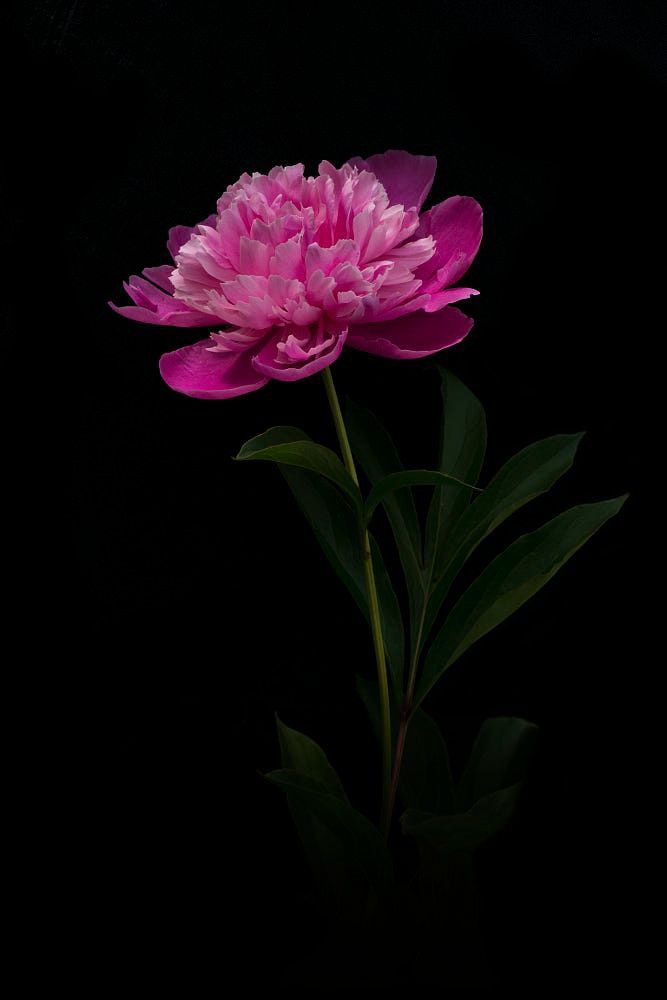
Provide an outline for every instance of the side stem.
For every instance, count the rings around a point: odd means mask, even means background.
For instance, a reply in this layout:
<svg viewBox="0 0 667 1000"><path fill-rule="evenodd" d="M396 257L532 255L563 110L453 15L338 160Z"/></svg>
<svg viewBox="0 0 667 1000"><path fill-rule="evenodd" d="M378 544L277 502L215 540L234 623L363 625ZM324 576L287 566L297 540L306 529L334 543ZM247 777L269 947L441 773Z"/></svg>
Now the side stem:
<svg viewBox="0 0 667 1000"><path fill-rule="evenodd" d="M388 834L390 819L390 805L392 781L392 751L390 701L387 669L379 605L374 575L369 535L365 525L359 520L361 550L366 592L368 601L369 617L375 655L380 697L382 758L382 800L380 825L385 838ZM358 477L330 367L326 367L322 373L323 379L345 467L354 481L358 486Z"/></svg>

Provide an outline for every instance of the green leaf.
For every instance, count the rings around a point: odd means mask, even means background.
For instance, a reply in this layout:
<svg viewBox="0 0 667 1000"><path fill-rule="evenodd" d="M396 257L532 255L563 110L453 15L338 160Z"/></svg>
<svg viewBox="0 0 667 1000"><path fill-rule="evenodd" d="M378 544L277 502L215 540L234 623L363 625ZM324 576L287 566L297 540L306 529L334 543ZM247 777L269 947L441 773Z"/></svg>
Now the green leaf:
<svg viewBox="0 0 667 1000"><path fill-rule="evenodd" d="M323 479L309 472L283 467L281 471L324 553L338 576L351 594L362 613L368 621L368 608L360 548L358 523L355 515L336 489ZM400 696L404 664L404 631L400 607L378 545L371 535L371 549L382 622L383 637L396 695Z"/></svg>
<svg viewBox="0 0 667 1000"><path fill-rule="evenodd" d="M361 675L356 675L355 679L357 691L367 713L373 734L379 745L381 742L381 713L379 695L379 690L377 682ZM392 733L392 746L394 738L395 733Z"/></svg>
<svg viewBox="0 0 667 1000"><path fill-rule="evenodd" d="M334 482L351 501L355 509L361 512L363 503L359 489L337 455L332 450L307 439L304 433L295 428L283 427L275 427L245 443L235 458L240 461L259 460L275 462L279 464L296 467L314 472ZM289 437L295 433L302 433L302 438Z"/></svg>
<svg viewBox="0 0 667 1000"><path fill-rule="evenodd" d="M454 484L460 488L464 488L468 493L472 490L480 492L477 488L461 481L452 476L442 472L423 470L408 470L391 474L378 481L371 491L365 502L365 519L367 524L378 505L386 500L387 496L397 490L416 485L431 485L440 486L444 483Z"/></svg>
<svg viewBox="0 0 667 1000"><path fill-rule="evenodd" d="M388 850L377 828L364 816L338 796L326 790L321 783L292 769L281 769L270 773L265 777L288 794L289 801L299 810L299 814L314 820L328 835L327 840L304 841L311 863L330 894L342 905L351 905L356 900L357 906L364 905L367 890L371 890L379 902L386 902L392 892L392 867ZM308 839L312 836L312 827L305 832Z"/></svg>
<svg viewBox="0 0 667 1000"><path fill-rule="evenodd" d="M329 762L322 748L314 741L304 734L287 726L276 716L276 720L281 751L282 768L293 770L308 776L319 783L324 790L347 802L347 799L342 784L337 774Z"/></svg>
<svg viewBox="0 0 667 1000"><path fill-rule="evenodd" d="M368 479L373 486L390 474L403 471L403 465L390 435L376 416L370 411L349 401L346 408L347 427L353 453ZM385 506L400 549L402 546L410 550L418 561L421 544L419 523L413 497L410 490L399 495L388 497Z"/></svg>
<svg viewBox="0 0 667 1000"><path fill-rule="evenodd" d="M473 807L466 812L448 816L435 816L419 810L408 810L401 818L402 831L417 840L422 851L423 864L435 873L446 867L452 855L470 853L505 827L514 813L520 792L520 785L515 785L495 792L477 801Z"/></svg>
<svg viewBox="0 0 667 1000"><path fill-rule="evenodd" d="M405 807L439 815L453 812L455 807L454 790L446 744L437 723L421 709L417 709L411 717L408 726L400 776L399 793Z"/></svg>
<svg viewBox="0 0 667 1000"><path fill-rule="evenodd" d="M467 809L481 798L507 787L520 784L525 777L538 732L538 726L519 718L499 717L485 720L480 728L469 759L457 788L457 800L460 808Z"/></svg>
<svg viewBox="0 0 667 1000"><path fill-rule="evenodd" d="M421 534L413 496L409 488L386 494L383 503L394 537L406 582L410 608L411 625L414 632L422 612L424 596L421 559ZM390 474L403 471L402 463L390 436L378 418L369 411L350 402L346 410L347 427L353 454L373 487Z"/></svg>
<svg viewBox="0 0 667 1000"><path fill-rule="evenodd" d="M484 410L480 402L462 382L444 368L440 368L443 408L441 441L439 457L439 469L466 483L476 484L480 473L486 448L486 420ZM433 568L433 578L437 578L450 535L459 518L466 509L470 499L470 491L449 485L439 488L434 494L430 507L427 522L425 565Z"/></svg>
<svg viewBox="0 0 667 1000"><path fill-rule="evenodd" d="M461 597L450 613L428 651L414 704L419 704L444 671L456 661L467 648L507 618L548 582L557 571L602 525L619 511L627 497L622 496L612 500L578 506L566 511L537 530L521 537L491 563Z"/></svg>
<svg viewBox="0 0 667 1000"><path fill-rule="evenodd" d="M464 564L482 540L511 515L527 503L547 491L572 466L582 434L556 435L531 444L508 460L477 499L467 509L458 522L450 537L447 550L443 555L442 575L431 594L425 619L423 638L428 636L453 581Z"/></svg>

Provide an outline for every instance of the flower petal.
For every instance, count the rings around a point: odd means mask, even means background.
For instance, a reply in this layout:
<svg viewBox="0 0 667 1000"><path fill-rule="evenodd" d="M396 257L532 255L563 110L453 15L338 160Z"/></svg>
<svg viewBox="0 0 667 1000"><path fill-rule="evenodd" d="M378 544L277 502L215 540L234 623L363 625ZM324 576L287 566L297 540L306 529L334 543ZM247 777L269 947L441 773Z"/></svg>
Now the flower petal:
<svg viewBox="0 0 667 1000"><path fill-rule="evenodd" d="M234 397L260 389L268 380L253 369L249 353L217 353L210 350L212 342L208 339L163 355L160 360L160 372L165 382L173 389L188 396L205 399L220 399Z"/></svg>
<svg viewBox="0 0 667 1000"><path fill-rule="evenodd" d="M449 306L431 314L421 312L381 323L352 326L347 339L348 346L379 356L397 359L410 359L424 357L451 346L463 340L473 326L473 321L455 308Z"/></svg>
<svg viewBox="0 0 667 1000"><path fill-rule="evenodd" d="M154 267L145 268L142 272L143 276L165 291L171 294L173 293L173 285L171 281L171 275L174 269L172 265L167 264Z"/></svg>
<svg viewBox="0 0 667 1000"><path fill-rule="evenodd" d="M285 327L277 328L274 335L267 340L252 360L253 367L266 377L282 381L294 381L302 379L322 370L330 365L339 357L346 340L347 328L336 325L325 331L321 323L313 327Z"/></svg>
<svg viewBox="0 0 667 1000"><path fill-rule="evenodd" d="M353 165L369 170L379 179L386 191L391 204L401 204L407 209L421 207L431 188L437 166L437 157L416 155L400 150L389 150L382 154L375 154L366 160L356 157L349 161Z"/></svg>
<svg viewBox="0 0 667 1000"><path fill-rule="evenodd" d="M174 261L177 254L182 247L198 229L199 225L215 227L217 216L214 214L209 216L200 223L194 227L178 225L171 228L168 234L167 248Z"/></svg>
<svg viewBox="0 0 667 1000"><path fill-rule="evenodd" d="M468 287L457 287L441 290L443 291L432 293L429 297L429 301L423 306L425 313L432 313L437 311L445 306L471 297L479 294L478 290Z"/></svg>
<svg viewBox="0 0 667 1000"><path fill-rule="evenodd" d="M183 327L211 326L216 321L214 317L197 311L150 282L136 275L132 275L122 286L134 304L130 306L117 306L111 302L107 303L115 312L127 318L153 325ZM148 268L147 273L155 270Z"/></svg>
<svg viewBox="0 0 667 1000"><path fill-rule="evenodd" d="M454 196L436 205L422 216L416 236L422 238L428 235L433 236L436 246L434 255L414 273L424 282L423 291L435 291L454 284L466 273L479 248L482 236L482 208L475 199L467 196Z"/></svg>

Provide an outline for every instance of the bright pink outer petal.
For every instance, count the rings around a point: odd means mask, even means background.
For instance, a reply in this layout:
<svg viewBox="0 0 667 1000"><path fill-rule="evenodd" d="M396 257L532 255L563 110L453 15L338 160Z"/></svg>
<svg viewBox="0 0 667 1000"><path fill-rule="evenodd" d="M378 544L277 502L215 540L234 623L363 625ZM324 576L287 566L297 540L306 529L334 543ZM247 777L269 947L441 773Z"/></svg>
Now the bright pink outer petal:
<svg viewBox="0 0 667 1000"><path fill-rule="evenodd" d="M433 236L436 244L435 254L415 271L415 276L424 282L422 291L435 291L454 284L465 274L479 249L483 229L482 208L474 198L463 196L454 196L436 205L421 217L416 237Z"/></svg>
<svg viewBox="0 0 667 1000"><path fill-rule="evenodd" d="M428 302L424 307L425 313L433 313L448 305L471 297L480 294L476 289L465 287L455 287L431 294Z"/></svg>
<svg viewBox="0 0 667 1000"><path fill-rule="evenodd" d="M389 150L382 154L375 154L365 160L356 157L349 161L352 165L372 171L385 188L391 204L402 204L407 209L421 207L431 189L437 166L437 157L416 155L400 150Z"/></svg>
<svg viewBox="0 0 667 1000"><path fill-rule="evenodd" d="M208 399L221 399L234 397L254 391L265 385L268 380L253 369L249 353L215 353L210 351L211 340L207 339L161 356L159 365L161 374L165 382L176 391L195 398Z"/></svg>
<svg viewBox="0 0 667 1000"><path fill-rule="evenodd" d="M452 346L465 338L474 322L454 307L448 306L435 313L429 314L421 312L379 324L366 324L352 327L347 340L348 346L379 356L397 359L411 359L423 357Z"/></svg>
<svg viewBox="0 0 667 1000"><path fill-rule="evenodd" d="M347 337L347 329L342 330L328 351L314 357L312 361L301 364L288 365L277 361L277 345L282 335L280 328L274 336L270 338L252 360L253 367L259 372L267 377L281 381L295 381L305 378L322 370L330 365L340 356Z"/></svg>
<svg viewBox="0 0 667 1000"><path fill-rule="evenodd" d="M161 265L156 267L150 267L146 268L142 271L143 276L168 293L173 294L173 287L170 276L174 269L172 265Z"/></svg>
<svg viewBox="0 0 667 1000"><path fill-rule="evenodd" d="M134 304L130 306L117 306L111 302L107 304L118 314L133 320L153 325L187 328L213 325L216 318L193 309L185 303L178 300L150 281L133 274L122 286ZM162 270L149 268L144 273Z"/></svg>
<svg viewBox="0 0 667 1000"><path fill-rule="evenodd" d="M161 317L154 310L141 306L117 306L109 300L108 304L113 311L126 318L146 324L182 328L193 328L212 325L214 321L219 322L216 318L187 309L180 311L175 310Z"/></svg>

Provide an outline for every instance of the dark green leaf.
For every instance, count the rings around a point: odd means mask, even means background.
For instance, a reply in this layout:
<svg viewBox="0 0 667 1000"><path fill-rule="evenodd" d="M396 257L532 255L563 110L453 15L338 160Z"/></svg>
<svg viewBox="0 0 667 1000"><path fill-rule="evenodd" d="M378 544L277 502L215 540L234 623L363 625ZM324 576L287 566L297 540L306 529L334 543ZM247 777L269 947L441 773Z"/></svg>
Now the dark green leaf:
<svg viewBox="0 0 667 1000"><path fill-rule="evenodd" d="M454 791L446 744L437 723L421 709L417 709L409 720L400 776L399 793L405 807L440 815L454 812Z"/></svg>
<svg viewBox="0 0 667 1000"><path fill-rule="evenodd" d="M443 405L442 432L439 459L439 469L466 483L476 484L480 473L486 448L486 420L484 410L480 402L461 381L441 367L441 388ZM426 565L433 568L433 578L437 578L449 537L459 518L466 509L470 499L470 491L451 485L438 488L434 494L427 519Z"/></svg>
<svg viewBox="0 0 667 1000"><path fill-rule="evenodd" d="M444 671L461 656L468 647L507 618L540 589L577 550L608 520L620 510L627 497L623 496L612 500L583 505L570 509L532 533L522 536L488 566L457 602L433 642L426 657L415 704L419 704Z"/></svg>
<svg viewBox="0 0 667 1000"><path fill-rule="evenodd" d="M276 716L277 727L281 751L282 768L293 770L308 776L319 783L325 791L347 801L343 787L338 776L328 760L325 753L317 743L304 734L287 726Z"/></svg>
<svg viewBox="0 0 667 1000"><path fill-rule="evenodd" d="M520 792L520 785L502 789L480 799L468 812L447 816L437 816L418 810L409 810L401 817L401 825L404 833L415 838L423 852L423 858L427 865L436 872L440 866L445 866L452 854L470 853L505 827L514 813Z"/></svg>
<svg viewBox="0 0 667 1000"><path fill-rule="evenodd" d="M360 549L359 528L356 517L336 489L323 479L309 472L283 467L281 471L295 498L299 507L309 523L325 555L364 615L368 620L368 608ZM384 642L395 689L400 694L404 663L404 633L400 607L379 548L371 535L373 565L380 607Z"/></svg>
<svg viewBox="0 0 667 1000"><path fill-rule="evenodd" d="M530 445L509 459L478 498L464 512L450 537L446 552L442 554L442 575L432 593L428 607L422 639L427 637L452 583L463 565L482 540L513 513L533 499L546 492L572 465L582 434L553 436Z"/></svg>
<svg viewBox="0 0 667 1000"><path fill-rule="evenodd" d="M506 787L520 784L525 777L538 732L537 726L522 719L509 717L500 717L485 720L480 729L467 764L457 789L457 799L459 807L465 809L470 808L477 800Z"/></svg>
<svg viewBox="0 0 667 1000"><path fill-rule="evenodd" d="M362 505L361 495L357 486L336 454L328 448L304 438L299 439L289 438L290 433L299 432L294 428L277 427L257 436L244 444L236 457L238 461L262 460L312 471L334 482L351 501L356 510L361 511Z"/></svg>
<svg viewBox="0 0 667 1000"><path fill-rule="evenodd" d="M339 797L325 790L321 784L310 777L290 769L281 769L267 774L268 780L280 787L288 794L289 800L319 823L331 838L322 852L315 855L315 864L318 871L324 874L328 886L335 891L336 880L339 880L339 888L345 887L350 892L362 900L365 890L371 889L379 901L386 900L391 893L392 877L391 860L386 846L377 828L364 816Z"/></svg>
<svg viewBox="0 0 667 1000"><path fill-rule="evenodd" d="M480 492L473 486L462 482L454 477L442 472L423 470L409 470L391 474L378 481L372 489L365 503L365 521L369 522L376 507L387 499L388 495L397 490L416 485L432 485L441 486L444 482L465 489L468 494L473 490Z"/></svg>
<svg viewBox="0 0 667 1000"><path fill-rule="evenodd" d="M357 691L367 713L373 734L380 747L382 737L381 714L379 691L377 680L358 675L355 677ZM394 692L395 696L392 706L391 720L392 730L392 747L395 743L397 715L402 691L398 690Z"/></svg>
<svg viewBox="0 0 667 1000"><path fill-rule="evenodd" d="M403 465L393 442L387 431L379 420L372 412L349 401L346 410L347 427L353 453L371 484L373 486L390 474L403 471ZM399 548L404 547L410 550L417 561L421 545L419 523L412 495L409 490L395 496L387 497L386 508Z"/></svg>
<svg viewBox="0 0 667 1000"><path fill-rule="evenodd" d="M414 631L423 606L424 592L421 561L421 535L414 500L410 489L403 489L386 495L382 501L395 539L405 578L409 598L411 623ZM354 455L372 486L392 473L403 471L403 467L391 437L378 419L369 411L350 402L346 411L348 433Z"/></svg>
<svg viewBox="0 0 667 1000"><path fill-rule="evenodd" d="M250 452L254 449L261 450L265 448L281 444L292 443L296 441L310 441L311 439L307 432L294 426L288 425L282 425L273 427L249 440L241 447L237 460L245 453L247 448Z"/></svg>
<svg viewBox="0 0 667 1000"><path fill-rule="evenodd" d="M381 739L381 715L378 684L369 678L357 675L355 680L358 694L366 710L374 736L379 744Z"/></svg>

